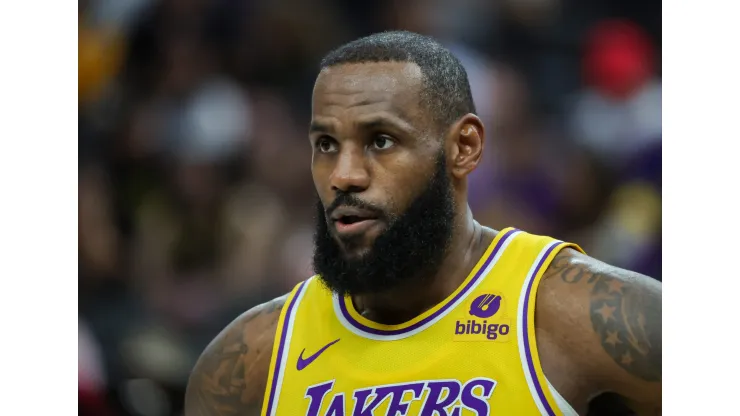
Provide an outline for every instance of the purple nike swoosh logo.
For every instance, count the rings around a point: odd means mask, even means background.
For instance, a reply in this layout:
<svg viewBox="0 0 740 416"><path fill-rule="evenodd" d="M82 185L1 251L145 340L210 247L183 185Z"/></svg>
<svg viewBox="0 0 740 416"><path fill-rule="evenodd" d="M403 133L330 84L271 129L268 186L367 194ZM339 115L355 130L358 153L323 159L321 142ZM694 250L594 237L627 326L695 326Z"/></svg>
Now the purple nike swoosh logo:
<svg viewBox="0 0 740 416"><path fill-rule="evenodd" d="M298 358L296 367L298 371L302 370L310 364L317 358L327 349L331 346L339 341L340 339L331 342L326 345L320 349L312 355L304 359L303 354L305 351L305 347L301 352Z"/></svg>

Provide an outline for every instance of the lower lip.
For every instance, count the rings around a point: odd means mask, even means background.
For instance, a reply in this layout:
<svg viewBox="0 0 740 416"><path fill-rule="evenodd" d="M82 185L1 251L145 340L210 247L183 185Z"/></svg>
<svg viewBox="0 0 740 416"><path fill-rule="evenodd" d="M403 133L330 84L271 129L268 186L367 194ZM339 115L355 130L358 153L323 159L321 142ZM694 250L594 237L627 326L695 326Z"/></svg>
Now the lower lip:
<svg viewBox="0 0 740 416"><path fill-rule="evenodd" d="M379 221L376 219L368 219L349 224L338 222L339 221L334 222L337 233L341 235L353 235L363 233L367 231Z"/></svg>

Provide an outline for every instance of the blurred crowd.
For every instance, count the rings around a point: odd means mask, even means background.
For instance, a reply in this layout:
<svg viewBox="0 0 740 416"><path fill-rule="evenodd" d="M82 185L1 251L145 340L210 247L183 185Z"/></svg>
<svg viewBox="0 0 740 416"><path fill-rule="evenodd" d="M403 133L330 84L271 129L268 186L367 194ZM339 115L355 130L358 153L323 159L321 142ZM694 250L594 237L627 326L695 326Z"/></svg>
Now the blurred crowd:
<svg viewBox="0 0 740 416"><path fill-rule="evenodd" d="M298 281L311 275L314 190L310 173L310 149L307 138L311 92L321 56L348 40L382 30L405 29L434 36L451 49L467 68L479 114L488 129L485 161L470 180L470 204L480 223L499 229L509 225L579 243L590 255L661 279L661 99L660 62L661 4L653 0L354 0L79 0L79 370L80 414L162 416L182 414L182 396L188 373L201 350L231 319L254 305L289 291Z"/></svg>

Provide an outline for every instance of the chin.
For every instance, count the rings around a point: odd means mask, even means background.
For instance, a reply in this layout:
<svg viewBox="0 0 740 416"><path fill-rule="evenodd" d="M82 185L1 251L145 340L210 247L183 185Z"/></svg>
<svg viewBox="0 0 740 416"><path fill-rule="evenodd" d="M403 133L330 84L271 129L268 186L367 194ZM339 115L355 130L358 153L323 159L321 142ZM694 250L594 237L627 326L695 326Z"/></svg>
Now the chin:
<svg viewBox="0 0 740 416"><path fill-rule="evenodd" d="M349 241L345 240L337 239L336 240L340 249L341 255L345 260L352 261L357 261L371 254L374 239L370 241L364 240L358 241L354 239Z"/></svg>
<svg viewBox="0 0 740 416"><path fill-rule="evenodd" d="M342 257L347 261L358 261L369 256L371 253L371 247L367 246L361 247L354 246L350 248L346 248L342 246Z"/></svg>

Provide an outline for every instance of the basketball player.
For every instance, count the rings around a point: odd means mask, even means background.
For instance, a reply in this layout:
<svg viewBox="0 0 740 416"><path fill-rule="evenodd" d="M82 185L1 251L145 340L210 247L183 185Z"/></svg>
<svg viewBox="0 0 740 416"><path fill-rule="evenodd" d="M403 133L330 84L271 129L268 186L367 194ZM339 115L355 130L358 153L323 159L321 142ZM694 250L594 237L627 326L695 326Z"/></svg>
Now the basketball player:
<svg viewBox="0 0 740 416"><path fill-rule="evenodd" d="M289 294L248 311L231 323L206 349L192 373L186 395L186 415L374 416L383 415L584 415L589 399L602 392L617 392L640 414L652 415L661 413L661 283L589 258L575 245L513 229L493 230L476 223L467 204L466 178L480 162L485 140L484 126L476 115L465 70L451 53L430 38L406 32L386 32L357 40L334 50L324 59L314 88L310 142L313 149L312 173L318 196L314 262L316 275L298 284Z"/></svg>

